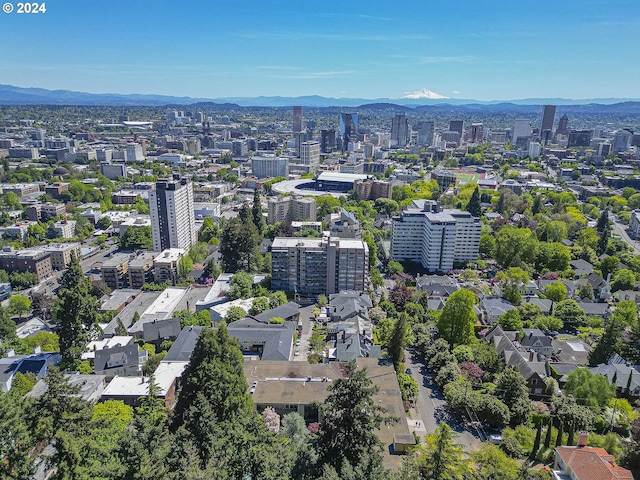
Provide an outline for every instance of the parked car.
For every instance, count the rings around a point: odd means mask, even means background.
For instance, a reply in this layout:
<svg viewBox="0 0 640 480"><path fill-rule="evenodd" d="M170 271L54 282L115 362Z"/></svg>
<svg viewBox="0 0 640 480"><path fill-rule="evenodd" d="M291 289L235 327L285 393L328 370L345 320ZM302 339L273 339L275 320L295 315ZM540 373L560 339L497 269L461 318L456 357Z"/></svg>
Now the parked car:
<svg viewBox="0 0 640 480"><path fill-rule="evenodd" d="M412 375L412 371L411 368L407 368L406 370L406 374L411 375Z"/></svg>

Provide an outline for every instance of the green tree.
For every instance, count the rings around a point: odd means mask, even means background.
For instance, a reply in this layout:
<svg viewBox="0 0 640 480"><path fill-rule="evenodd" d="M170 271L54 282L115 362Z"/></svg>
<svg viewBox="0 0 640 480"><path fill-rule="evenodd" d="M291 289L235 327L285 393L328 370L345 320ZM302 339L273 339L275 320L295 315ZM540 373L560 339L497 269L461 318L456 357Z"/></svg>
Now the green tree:
<svg viewBox="0 0 640 480"><path fill-rule="evenodd" d="M631 301L621 301L618 304L608 323L602 336L595 347L589 353L589 361L590 365L595 366L601 363L606 363L609 358L615 353L623 353L624 349L622 338L624 331L627 327L637 325L637 308L635 302Z"/></svg>
<svg viewBox="0 0 640 480"><path fill-rule="evenodd" d="M404 349L406 344L407 334L409 330L408 313L402 312L395 321L388 348L388 352L397 370L404 358Z"/></svg>
<svg viewBox="0 0 640 480"><path fill-rule="evenodd" d="M253 301L251 310L249 312L250 315L257 315L270 309L269 304L269 299L266 297L256 297Z"/></svg>
<svg viewBox="0 0 640 480"><path fill-rule="evenodd" d="M482 254L488 257L493 258L495 254L496 250L496 240L493 235L486 234L482 233L480 238L479 251Z"/></svg>
<svg viewBox="0 0 640 480"><path fill-rule="evenodd" d="M7 340L15 337L16 331L16 324L11 318L9 314L5 309L0 306L0 340Z"/></svg>
<svg viewBox="0 0 640 480"><path fill-rule="evenodd" d="M538 317L542 315L541 309L536 305L529 302L525 302L517 307L521 319L524 324L529 324L535 320Z"/></svg>
<svg viewBox="0 0 640 480"><path fill-rule="evenodd" d="M151 226L144 226L142 227L128 227L125 231L119 238L119 246L121 250L129 251L142 250L153 250L153 244Z"/></svg>
<svg viewBox="0 0 640 480"><path fill-rule="evenodd" d="M0 429L2 436L0 443L0 473L2 478L19 480L30 477L33 470L33 462L34 458L31 454L31 449L36 443L29 424L27 408L27 401L18 392L13 390L5 394L0 391Z"/></svg>
<svg viewBox="0 0 640 480"><path fill-rule="evenodd" d="M54 302L52 310L53 319L59 326L58 332L63 363L66 367L71 367L78 362L86 344L87 332L91 332L96 326L99 307L97 299L90 294L91 288L91 280L84 275L76 257L73 255L67 268L60 278L59 282L62 288Z"/></svg>
<svg viewBox="0 0 640 480"><path fill-rule="evenodd" d="M233 218L227 224L223 231L221 239L220 251L222 259L222 264L225 271L233 273L240 271L240 270L251 271L254 251L258 245L259 237L258 232L252 221L243 222L240 218ZM250 216L246 218L250 221Z"/></svg>
<svg viewBox="0 0 640 480"><path fill-rule="evenodd" d="M269 308L273 309L278 307L279 306L286 304L288 300L287 299L286 294L282 291L277 291L269 295Z"/></svg>
<svg viewBox="0 0 640 480"><path fill-rule="evenodd" d="M607 256L601 260L598 266L601 271L602 276L605 280L610 274L612 277L620 270L620 259L616 256Z"/></svg>
<svg viewBox="0 0 640 480"><path fill-rule="evenodd" d="M535 259L538 246L538 242L534 233L530 230L525 228L521 229L510 226L505 226L500 229L495 236L496 240L495 260L504 268L532 264Z"/></svg>
<svg viewBox="0 0 640 480"><path fill-rule="evenodd" d="M397 273L401 273L404 271L404 267L399 262L395 261L389 261L387 265L387 270L389 274L389 275L393 275Z"/></svg>
<svg viewBox="0 0 640 480"><path fill-rule="evenodd" d="M231 285L231 290L227 294L227 298L230 300L241 299L249 299L253 294L253 276L245 272L239 272L232 276L230 283Z"/></svg>
<svg viewBox="0 0 640 480"><path fill-rule="evenodd" d="M519 463L515 460L508 457L500 447L487 443L483 443L479 449L471 453L471 456L474 461L478 473L476 478L485 479L516 480L524 480L521 475Z"/></svg>
<svg viewBox="0 0 640 480"><path fill-rule="evenodd" d="M571 253L569 249L560 243L539 242L535 263L536 270L541 271L548 270L558 272L568 269L571 258Z"/></svg>
<svg viewBox="0 0 640 480"><path fill-rule="evenodd" d="M479 187L476 186L470 199L466 206L466 210L474 217L478 218L482 216L482 213L480 200Z"/></svg>
<svg viewBox="0 0 640 480"><path fill-rule="evenodd" d="M565 284L559 281L556 281L548 285L547 285L544 292L546 297L556 303L565 300L567 295L567 289Z"/></svg>
<svg viewBox="0 0 640 480"><path fill-rule="evenodd" d="M551 316L540 316L535 319L535 326L540 329L544 331L557 331L563 328L564 324L559 318Z"/></svg>
<svg viewBox="0 0 640 480"><path fill-rule="evenodd" d="M321 408L321 421L316 446L319 457L318 464L332 466L339 476L346 464L360 469L364 476L361 478L371 478L383 466L381 453L382 445L375 432L385 420L384 411L373 399L378 389L367 376L366 369L357 369L355 361L346 363L346 376L337 380L329 386L329 394Z"/></svg>
<svg viewBox="0 0 640 480"><path fill-rule="evenodd" d="M14 295L9 298L9 304L8 311L12 314L19 315L20 319L23 315L31 310L31 301L28 296L18 295Z"/></svg>
<svg viewBox="0 0 640 480"><path fill-rule="evenodd" d="M609 240L611 237L611 230L608 213L606 208L599 218L596 227L599 237L596 252L597 250L598 255L601 255L605 253L607 249Z"/></svg>
<svg viewBox="0 0 640 480"><path fill-rule="evenodd" d="M575 328L576 327L584 325L586 321L586 316L583 309L579 306L575 300L571 299L565 299L557 304L555 308L554 314L557 318L561 319L565 326L569 325Z"/></svg>
<svg viewBox="0 0 640 480"><path fill-rule="evenodd" d="M594 293L593 288L591 284L587 282L580 284L577 291L577 295L580 299L584 300L593 301L594 299Z"/></svg>
<svg viewBox="0 0 640 480"><path fill-rule="evenodd" d="M246 317L247 313L242 307L237 306L233 306L229 308L226 316L224 318L224 323L229 324L235 321L240 320Z"/></svg>
<svg viewBox="0 0 640 480"><path fill-rule="evenodd" d="M465 457L461 446L454 441L454 434L451 428L446 423L442 422L438 426L433 434L429 435L425 438L425 445L417 447L415 456L412 462L417 475L413 474L410 478L420 478L438 480L461 480L466 477L470 470L470 465L468 461Z"/></svg>
<svg viewBox="0 0 640 480"><path fill-rule="evenodd" d="M564 389L565 393L571 393L579 404L594 407L603 407L613 398L615 391L615 387L611 385L605 376L592 373L588 368L578 368L569 374Z"/></svg>
<svg viewBox="0 0 640 480"><path fill-rule="evenodd" d="M501 291L502 297L514 305L519 305L522 299L521 289L528 283L530 279L528 273L521 268L517 267L511 267L505 271L501 271L495 276L498 280Z"/></svg>
<svg viewBox="0 0 640 480"><path fill-rule="evenodd" d="M512 308L505 313L499 317L498 322L505 331L521 331L523 327L523 323L520 316L518 309Z"/></svg>
<svg viewBox="0 0 640 480"><path fill-rule="evenodd" d="M611 287L611 291L614 292L621 290L630 290L634 289L636 281L636 277L632 271L628 269L621 269L614 275L612 280Z"/></svg>
<svg viewBox="0 0 640 480"><path fill-rule="evenodd" d="M531 404L528 397L528 389L525 380L515 368L507 368L496 377L496 384L495 395L505 403L509 409L511 417L512 424L520 424L526 421L531 409Z"/></svg>
<svg viewBox="0 0 640 480"><path fill-rule="evenodd" d="M260 195L257 188L255 188L254 193L252 209L252 220L258 232L258 234L262 235L266 226L264 218L262 214L262 208L261 204Z"/></svg>
<svg viewBox="0 0 640 480"><path fill-rule="evenodd" d="M215 465L217 471L229 478L242 478L247 475L257 478L268 478L281 479L288 478L288 470L281 462L287 455L274 433L268 431L263 420L254 409L243 372L243 362L242 353L236 340L230 337L224 323L215 330L205 328L198 338L189 363L182 376L182 382L175 407L171 429L176 434L178 447L176 454L178 462L185 459L186 450L191 444L194 448L195 466L206 469Z"/></svg>
<svg viewBox="0 0 640 480"><path fill-rule="evenodd" d="M463 344L468 344L473 337L473 326L477 320L474 309L476 298L473 293L464 289L455 292L448 298L437 323L438 330L441 337L447 341L452 347Z"/></svg>

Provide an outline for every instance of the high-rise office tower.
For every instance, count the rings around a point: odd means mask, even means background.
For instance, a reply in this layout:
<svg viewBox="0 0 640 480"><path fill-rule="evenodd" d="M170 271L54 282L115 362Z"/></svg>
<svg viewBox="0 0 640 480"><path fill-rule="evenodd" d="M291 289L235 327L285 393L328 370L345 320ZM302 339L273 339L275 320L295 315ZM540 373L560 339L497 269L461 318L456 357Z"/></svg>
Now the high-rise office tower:
<svg viewBox="0 0 640 480"><path fill-rule="evenodd" d="M612 152L617 153L626 152L630 148L632 140L633 134L632 132L626 129L622 129L617 131L614 135L612 143Z"/></svg>
<svg viewBox="0 0 640 480"><path fill-rule="evenodd" d="M302 106L294 106L293 109L293 131L294 133L301 132L302 130L303 115Z"/></svg>
<svg viewBox="0 0 640 480"><path fill-rule="evenodd" d="M393 118L392 122L391 137L391 144L400 148L406 147L409 143L411 134L408 119L405 114L396 114Z"/></svg>
<svg viewBox="0 0 640 480"><path fill-rule="evenodd" d="M462 138L464 131L464 121L460 120L451 120L450 123L449 127L449 131L455 131L459 133L461 138Z"/></svg>
<svg viewBox="0 0 640 480"><path fill-rule="evenodd" d="M149 192L149 201L152 230L153 249L158 252L171 248L182 248L186 250L197 241L195 225L193 191L190 179L181 178L179 174L174 174L171 179L159 179L156 183L156 189Z"/></svg>
<svg viewBox="0 0 640 480"><path fill-rule="evenodd" d="M545 145L551 140L556 109L556 105L544 105L543 107L541 124L540 131L540 137L543 144Z"/></svg>
<svg viewBox="0 0 640 480"><path fill-rule="evenodd" d="M516 119L513 129L512 140L512 144L517 144L519 138L526 138L530 137L531 133L531 128L529 120L525 119Z"/></svg>
<svg viewBox="0 0 640 480"><path fill-rule="evenodd" d="M334 129L322 129L321 132L321 153L329 153L333 152L336 147L336 133Z"/></svg>
<svg viewBox="0 0 640 480"><path fill-rule="evenodd" d="M560 135L565 136L569 136L568 121L569 120L566 114L560 118L556 131L555 135L556 137Z"/></svg>
<svg viewBox="0 0 640 480"><path fill-rule="evenodd" d="M478 144L483 143L484 139L484 132L482 123L474 123L467 129L466 134L466 141L470 143Z"/></svg>
<svg viewBox="0 0 640 480"><path fill-rule="evenodd" d="M432 121L418 121L417 141L418 145L423 146L429 146L433 144L433 140L435 131L435 123Z"/></svg>
<svg viewBox="0 0 640 480"><path fill-rule="evenodd" d="M350 141L351 141L357 137L358 121L358 113L340 113L340 127L339 132L342 139L342 151L346 150Z"/></svg>

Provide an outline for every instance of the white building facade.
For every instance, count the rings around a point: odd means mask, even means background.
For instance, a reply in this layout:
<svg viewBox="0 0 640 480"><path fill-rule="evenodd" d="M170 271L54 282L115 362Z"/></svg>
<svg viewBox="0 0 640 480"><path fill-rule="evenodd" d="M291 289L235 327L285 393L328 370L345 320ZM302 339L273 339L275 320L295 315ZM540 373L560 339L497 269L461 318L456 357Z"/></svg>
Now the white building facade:
<svg viewBox="0 0 640 480"><path fill-rule="evenodd" d="M157 180L156 189L149 192L149 201L151 220L153 245L154 251L158 252L171 248L181 248L187 250L197 241L194 213L194 205L192 184L190 179L182 178L178 175L174 175L173 179Z"/></svg>

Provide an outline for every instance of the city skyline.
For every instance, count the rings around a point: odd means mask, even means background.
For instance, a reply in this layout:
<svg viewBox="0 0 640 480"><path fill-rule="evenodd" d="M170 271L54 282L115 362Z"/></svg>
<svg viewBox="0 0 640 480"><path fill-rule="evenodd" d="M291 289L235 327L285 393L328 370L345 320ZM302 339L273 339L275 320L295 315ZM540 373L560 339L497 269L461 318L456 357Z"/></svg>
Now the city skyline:
<svg viewBox="0 0 640 480"><path fill-rule="evenodd" d="M289 2L257 3L241 8L232 5L195 2L177 7L164 2L122 2L118 0L104 4L75 1L48 4L46 13L26 15L6 14L0 16L5 37L13 45L0 53L0 83L29 87L123 94L146 93L207 98L284 95L289 96L318 95L339 98L404 98L426 90L451 99L501 100L531 98L640 98L640 91L634 79L640 74L640 67L628 54L639 44L640 4L627 0L616 0L604 6L594 1L540 2L534 7L516 2L486 1L480 9L471 2L460 2L455 8L442 2L404 2L402 10L388 2L351 2L348 6L331 0L313 6Z"/></svg>

